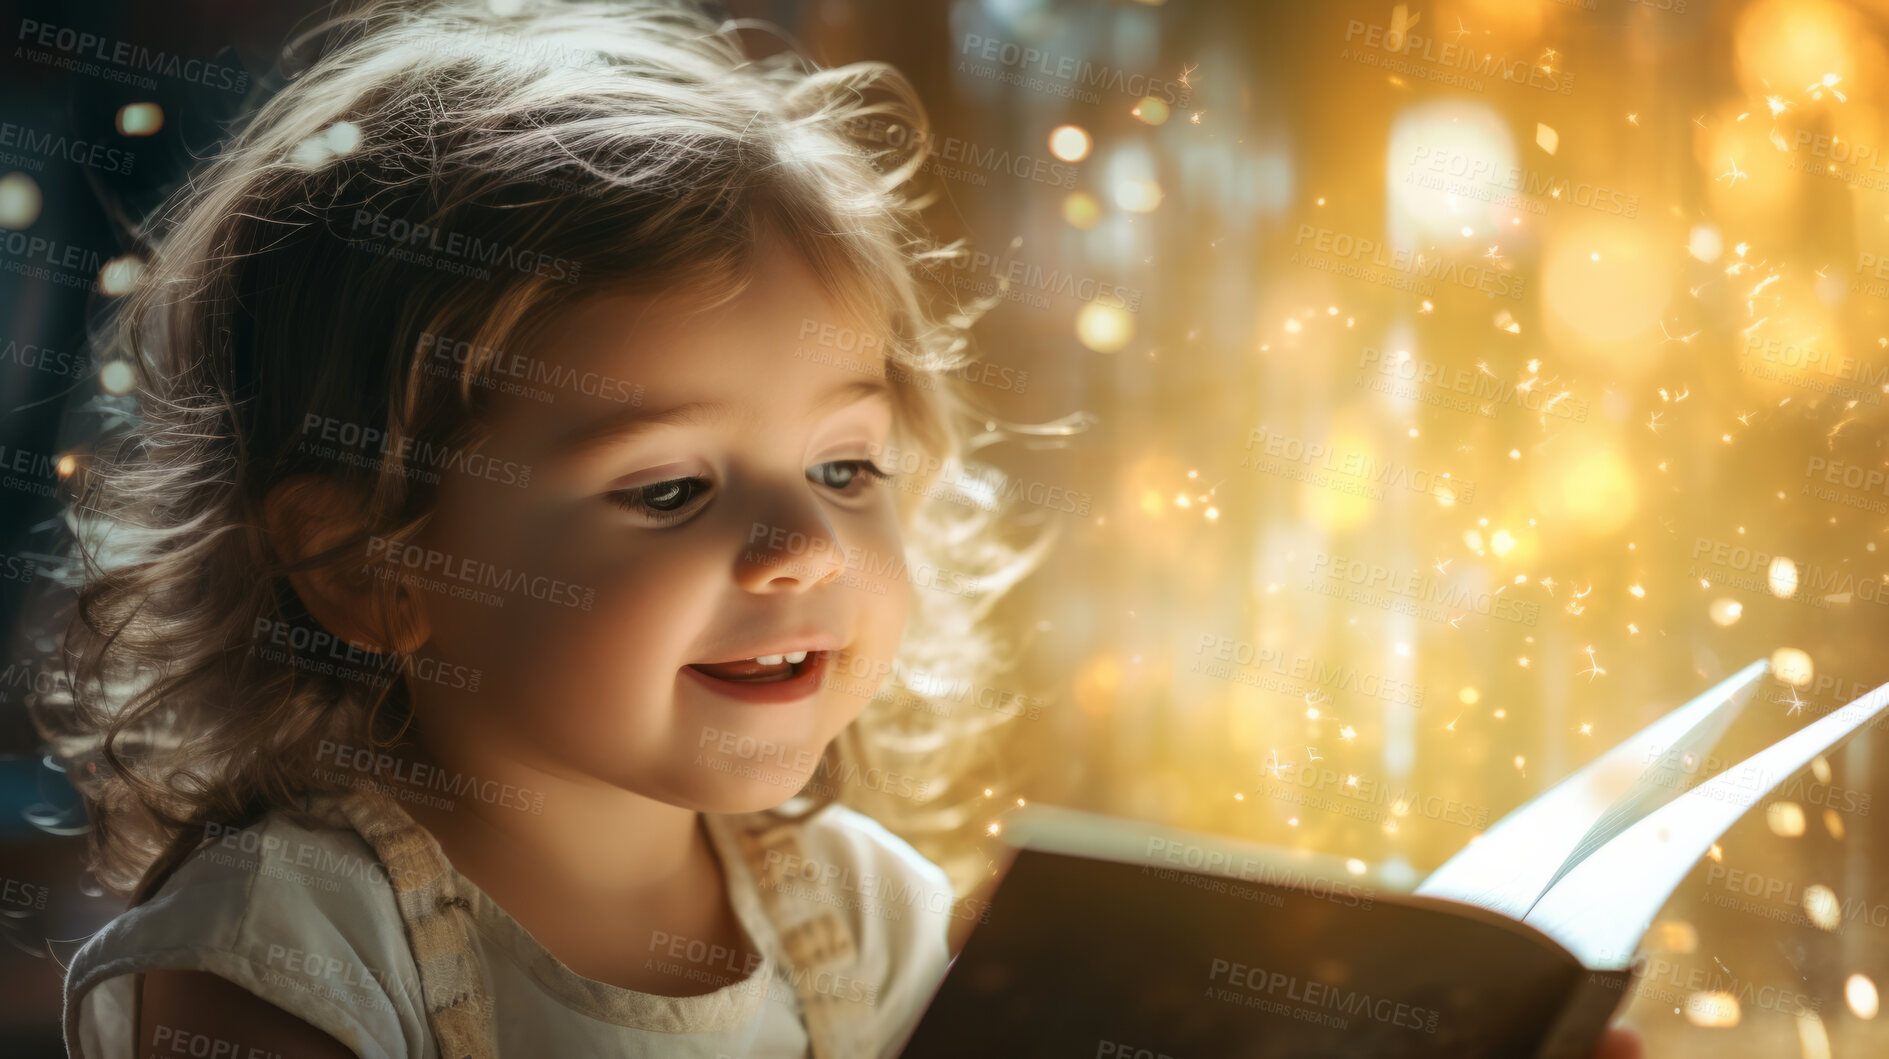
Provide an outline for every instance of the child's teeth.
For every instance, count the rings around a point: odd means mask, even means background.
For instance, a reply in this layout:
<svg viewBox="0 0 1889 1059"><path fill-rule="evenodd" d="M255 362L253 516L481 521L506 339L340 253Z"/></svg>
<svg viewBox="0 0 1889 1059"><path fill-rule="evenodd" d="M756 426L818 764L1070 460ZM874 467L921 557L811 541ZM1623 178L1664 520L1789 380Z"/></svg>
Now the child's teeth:
<svg viewBox="0 0 1889 1059"><path fill-rule="evenodd" d="M793 664L798 664L804 661L808 657L808 652L804 651L796 651L788 653L781 657L787 662Z"/></svg>
<svg viewBox="0 0 1889 1059"><path fill-rule="evenodd" d="M783 661L784 655L772 655L756 656L754 661L763 665L774 665L779 664Z"/></svg>

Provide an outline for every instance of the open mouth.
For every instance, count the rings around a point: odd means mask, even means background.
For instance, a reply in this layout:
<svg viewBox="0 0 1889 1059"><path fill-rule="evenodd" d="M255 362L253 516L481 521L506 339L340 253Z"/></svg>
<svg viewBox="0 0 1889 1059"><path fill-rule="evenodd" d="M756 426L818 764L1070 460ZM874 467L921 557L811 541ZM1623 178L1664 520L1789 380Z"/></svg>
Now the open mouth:
<svg viewBox="0 0 1889 1059"><path fill-rule="evenodd" d="M772 655L731 662L703 664L692 664L688 667L718 680L744 684L759 683L773 683L791 679L811 662L811 656L817 652L800 651L784 655Z"/></svg>
<svg viewBox="0 0 1889 1059"><path fill-rule="evenodd" d="M793 701L811 694L820 687L830 651L808 651L781 655L765 656L732 662L689 664L682 668L692 681L720 695L752 702L778 702Z"/></svg>

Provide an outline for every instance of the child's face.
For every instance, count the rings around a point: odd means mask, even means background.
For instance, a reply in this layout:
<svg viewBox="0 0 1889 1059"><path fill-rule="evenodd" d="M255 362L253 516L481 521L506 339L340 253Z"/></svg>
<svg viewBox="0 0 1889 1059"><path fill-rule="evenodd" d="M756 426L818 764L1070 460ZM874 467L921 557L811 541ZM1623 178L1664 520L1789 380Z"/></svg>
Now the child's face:
<svg viewBox="0 0 1889 1059"><path fill-rule="evenodd" d="M553 396L503 395L493 401L486 455L530 469L528 487L506 483L518 472L447 473L422 543L437 568L423 571L417 597L432 635L421 655L483 671L477 692L451 692L423 680L413 682L422 736L581 783L595 780L678 805L711 812L752 811L784 802L813 774L824 747L861 711L900 644L911 600L891 483L878 482L858 461L880 460L893 420L879 347L826 348L819 337L867 332L837 309L799 256L779 243L766 243L745 293L712 311L688 316L671 296L605 295L581 304L525 348L504 351L497 376ZM782 685L716 679L691 666L815 648L827 649L824 673ZM664 413L697 402L710 406L692 415Z"/></svg>

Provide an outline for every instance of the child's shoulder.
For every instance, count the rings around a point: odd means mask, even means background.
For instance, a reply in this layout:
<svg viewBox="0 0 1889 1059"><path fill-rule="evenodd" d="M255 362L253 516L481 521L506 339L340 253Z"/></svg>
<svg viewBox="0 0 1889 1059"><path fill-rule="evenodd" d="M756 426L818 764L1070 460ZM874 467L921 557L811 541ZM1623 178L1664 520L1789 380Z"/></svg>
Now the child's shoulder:
<svg viewBox="0 0 1889 1059"><path fill-rule="evenodd" d="M949 895L952 886L943 870L874 818L844 805L833 803L812 814L805 821L803 832L810 849L815 847L835 858L874 865Z"/></svg>
<svg viewBox="0 0 1889 1059"><path fill-rule="evenodd" d="M115 1056L134 1030L136 974L154 969L212 972L334 1036L358 1054L430 1055L418 973L386 868L359 834L343 824L307 824L273 811L247 827L210 828L205 839L151 898L118 916L79 950L67 971L65 1023L71 1055Z"/></svg>
<svg viewBox="0 0 1889 1059"><path fill-rule="evenodd" d="M951 883L943 870L873 818L834 802L785 827L768 823L765 814L752 814L746 853L755 883L781 923L783 947L806 980L800 986L820 999L838 1034L869 1043L873 1054L895 1054L882 1048L904 1042L949 965L948 928L954 905Z"/></svg>

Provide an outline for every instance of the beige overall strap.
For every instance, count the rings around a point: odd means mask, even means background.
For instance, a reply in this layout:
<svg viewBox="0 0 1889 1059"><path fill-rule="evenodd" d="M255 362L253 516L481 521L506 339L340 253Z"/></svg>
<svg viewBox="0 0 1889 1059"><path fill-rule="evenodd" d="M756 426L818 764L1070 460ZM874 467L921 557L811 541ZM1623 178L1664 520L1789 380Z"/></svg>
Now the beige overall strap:
<svg viewBox="0 0 1889 1059"><path fill-rule="evenodd" d="M472 943L473 924L468 900L455 889L455 879L439 850L437 842L381 791L359 788L338 802L337 808L377 854L388 875L419 972L428 1023L441 1059L497 1059L495 1025L486 973Z"/></svg>
<svg viewBox="0 0 1889 1059"><path fill-rule="evenodd" d="M813 1059L861 1059L845 1046L837 1031L836 996L814 989L818 968L851 963L856 957L855 941L849 925L829 908L790 923L778 886L786 865L800 862L803 857L798 839L799 824L785 821L738 833L740 845L770 920L774 923L782 941L784 970L789 974L803 1009ZM770 867L767 855L771 850L779 853Z"/></svg>

